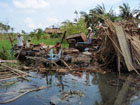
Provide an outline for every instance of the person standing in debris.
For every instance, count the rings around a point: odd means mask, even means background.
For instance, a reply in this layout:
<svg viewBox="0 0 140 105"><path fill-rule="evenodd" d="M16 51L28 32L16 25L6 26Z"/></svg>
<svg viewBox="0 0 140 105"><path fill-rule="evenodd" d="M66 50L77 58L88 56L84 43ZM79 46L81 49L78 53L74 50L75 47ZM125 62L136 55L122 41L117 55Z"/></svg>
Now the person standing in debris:
<svg viewBox="0 0 140 105"><path fill-rule="evenodd" d="M51 48L56 48L57 54L61 48L61 43L59 42L57 42L55 46Z"/></svg>
<svg viewBox="0 0 140 105"><path fill-rule="evenodd" d="M28 41L26 43L26 48L30 48L31 40L32 39L28 39Z"/></svg>
<svg viewBox="0 0 140 105"><path fill-rule="evenodd" d="M18 48L21 48L24 44L25 43L23 38L20 34L19 32L16 37L16 38L12 41L17 40L17 44Z"/></svg>
<svg viewBox="0 0 140 105"><path fill-rule="evenodd" d="M92 28L90 27L88 28L87 41L89 43L91 43L92 39Z"/></svg>

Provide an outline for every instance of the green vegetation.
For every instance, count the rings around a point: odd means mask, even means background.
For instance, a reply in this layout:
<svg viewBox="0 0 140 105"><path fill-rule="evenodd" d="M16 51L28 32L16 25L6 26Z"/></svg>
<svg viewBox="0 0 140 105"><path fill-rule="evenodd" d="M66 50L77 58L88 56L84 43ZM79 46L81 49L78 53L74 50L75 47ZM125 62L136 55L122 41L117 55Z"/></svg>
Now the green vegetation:
<svg viewBox="0 0 140 105"><path fill-rule="evenodd" d="M68 32L66 34L67 36L70 35L83 32L86 33L87 31L86 24L84 20L85 19L81 17L81 18L77 20L78 21L74 23L69 21L70 20L65 20L67 21L62 22L61 30L64 31L66 30Z"/></svg>
<svg viewBox="0 0 140 105"><path fill-rule="evenodd" d="M38 40L32 39L31 43L35 44L42 43L46 44L47 45L54 45L59 41L60 43L61 39L62 38L51 38L49 39L45 40L47 39L42 39ZM65 42L63 42L62 46L63 48L65 44L65 48L68 48L68 44L66 40Z"/></svg>
<svg viewBox="0 0 140 105"><path fill-rule="evenodd" d="M31 41L31 43L36 44L43 43L47 45L55 45L57 41L58 42L59 41L60 43L61 39L62 38L55 38L51 39L53 38L47 39L42 38L39 40L32 38ZM10 50L12 47L9 39L5 39L7 40L1 40L0 43L0 48L6 48L4 49ZM68 47L68 43L67 42L65 43L66 47ZM24 36L25 41L28 41L25 39L29 39ZM16 40L14 43L16 44ZM64 42L62 45L64 46ZM2 49L0 49L0 50L1 50Z"/></svg>
<svg viewBox="0 0 140 105"><path fill-rule="evenodd" d="M64 21L61 26L61 30L65 31L66 29L67 33L67 36L73 34L83 32L86 34L87 32L87 28L90 27L92 28L95 34L97 34L98 31L97 26L102 25L100 24L104 24L104 19L110 19L114 22L122 21L125 20L134 19L139 22L140 22L140 18L139 20L140 14L140 10L138 9L131 10L130 6L128 4L124 3L123 4L119 6L120 10L120 14L116 14L112 8L112 6L109 11L106 11L106 9L104 5L105 4L99 5L98 5L94 8L90 10L89 11L88 13L83 11L81 12L80 13L81 16L79 18L78 15L80 14L76 11L73 13L76 14L76 19L75 17L74 22L72 22L68 20Z"/></svg>
<svg viewBox="0 0 140 105"><path fill-rule="evenodd" d="M11 42L10 41L7 36L8 35L5 35L3 40L0 40L0 58L3 59L14 59L14 54L12 54L10 53L12 48ZM39 40L35 39L37 38L33 38L31 39L31 43L32 43L36 45L40 43L43 43L47 45L55 45L57 41L61 41L61 38L56 38L58 39L54 38L52 40L52 38L45 40L47 39L42 38ZM67 48L68 47L68 43L65 41L66 42L62 44L63 49L64 47ZM29 36L24 36L25 41L27 41L28 37ZM16 44L16 41L13 43Z"/></svg>
<svg viewBox="0 0 140 105"><path fill-rule="evenodd" d="M12 48L11 44L9 40L1 40L0 43L0 58L5 59L13 59L14 58L13 54L9 53L11 52L11 48Z"/></svg>
<svg viewBox="0 0 140 105"><path fill-rule="evenodd" d="M59 38L60 36L58 34L54 33L49 37L54 38Z"/></svg>
<svg viewBox="0 0 140 105"><path fill-rule="evenodd" d="M45 36L46 34L42 29L38 28L38 29L33 30L35 31L30 32L29 36L33 38L37 38L35 39L40 40L42 36Z"/></svg>
<svg viewBox="0 0 140 105"><path fill-rule="evenodd" d="M110 19L114 22L126 20L132 19L139 20L140 14L140 10L138 9L131 10L130 6L128 4L124 3L123 4L119 6L120 10L120 14L118 15L116 15L116 14L112 8L109 8L111 9L107 12L105 8L104 4L100 5L98 5L93 9L89 10L89 13L83 12L81 12L81 15L84 17L86 24L87 27L91 26L93 29L101 23L103 24L104 23L104 19Z"/></svg>
<svg viewBox="0 0 140 105"><path fill-rule="evenodd" d="M3 48L7 49L7 50L12 48L11 44L9 40L1 40L0 43L0 51L2 47Z"/></svg>

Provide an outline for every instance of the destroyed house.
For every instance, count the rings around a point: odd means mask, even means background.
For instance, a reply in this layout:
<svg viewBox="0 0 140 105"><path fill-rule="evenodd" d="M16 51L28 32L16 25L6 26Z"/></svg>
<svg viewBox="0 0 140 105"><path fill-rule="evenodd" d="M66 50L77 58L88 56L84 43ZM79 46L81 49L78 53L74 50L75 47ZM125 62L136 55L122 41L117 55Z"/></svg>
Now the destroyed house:
<svg viewBox="0 0 140 105"><path fill-rule="evenodd" d="M79 34L74 34L67 37L66 40L68 40L69 43L69 40L74 39L75 39L76 42L86 42L87 40L86 35L83 33L77 33Z"/></svg>
<svg viewBox="0 0 140 105"><path fill-rule="evenodd" d="M71 48L75 48L75 44L78 42L86 42L87 40L86 35L83 33L77 33L79 34L74 34L67 37L66 40L68 41L70 49Z"/></svg>
<svg viewBox="0 0 140 105"><path fill-rule="evenodd" d="M57 34L60 35L64 33L59 29L61 28L47 28L46 27L45 32L51 35L53 34Z"/></svg>

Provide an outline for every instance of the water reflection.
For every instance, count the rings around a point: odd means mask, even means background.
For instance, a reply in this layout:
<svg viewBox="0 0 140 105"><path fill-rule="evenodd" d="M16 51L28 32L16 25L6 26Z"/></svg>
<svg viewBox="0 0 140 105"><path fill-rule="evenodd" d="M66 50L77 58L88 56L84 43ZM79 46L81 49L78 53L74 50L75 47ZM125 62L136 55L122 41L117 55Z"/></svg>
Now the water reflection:
<svg viewBox="0 0 140 105"><path fill-rule="evenodd" d="M24 88L25 89L37 87L42 86L48 86L48 88L40 91L30 93L11 103L6 104L9 105L30 105L31 103L34 105L43 105L47 104L48 105L52 104L61 105L138 105L139 99L138 95L139 91L137 88L134 92L135 87L127 80L130 80L131 76L128 76L126 80L122 81L123 80L118 79L118 75L114 73L110 73L105 75L96 73L86 73L88 72L83 73L83 75L79 77L71 74L65 74L67 75L54 73L43 74L39 74L32 72L29 73L37 78L29 77L27 78L31 80L30 82L24 81L18 81L17 83L7 87L1 86L0 87L0 93L5 92L17 91ZM4 98L0 96L0 101Z"/></svg>
<svg viewBox="0 0 140 105"><path fill-rule="evenodd" d="M102 99L100 103L100 104L98 102L98 105L109 105L114 105L114 100L115 102L116 96L117 96L119 91L118 90L116 86L113 86L107 83L107 81L109 81L113 79L112 77L111 79L111 75L101 75L99 74L98 84L100 92Z"/></svg>
<svg viewBox="0 0 140 105"><path fill-rule="evenodd" d="M46 75L46 81L47 85L50 85L51 87L52 83L52 75Z"/></svg>
<svg viewBox="0 0 140 105"><path fill-rule="evenodd" d="M56 77L58 81L58 84L57 87L58 85L61 90L60 91L61 93L64 89L63 78L62 80L63 76L61 75L57 75L54 77Z"/></svg>
<svg viewBox="0 0 140 105"><path fill-rule="evenodd" d="M89 84L89 72L86 72L86 86L90 85Z"/></svg>

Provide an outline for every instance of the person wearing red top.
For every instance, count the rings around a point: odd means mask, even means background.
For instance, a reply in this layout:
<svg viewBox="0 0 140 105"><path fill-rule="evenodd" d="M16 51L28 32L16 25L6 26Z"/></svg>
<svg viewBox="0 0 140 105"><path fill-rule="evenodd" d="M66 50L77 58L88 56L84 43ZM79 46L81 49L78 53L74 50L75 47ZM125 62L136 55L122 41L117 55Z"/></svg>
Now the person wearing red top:
<svg viewBox="0 0 140 105"><path fill-rule="evenodd" d="M55 46L51 48L56 48L56 50L58 53L61 48L61 43L59 42L57 42Z"/></svg>

